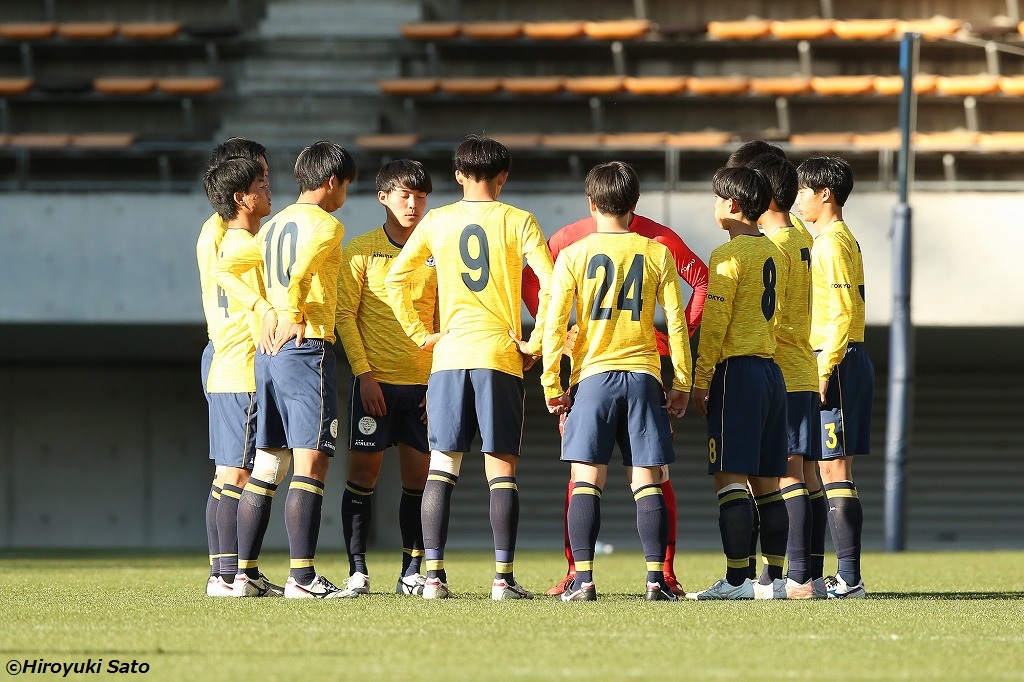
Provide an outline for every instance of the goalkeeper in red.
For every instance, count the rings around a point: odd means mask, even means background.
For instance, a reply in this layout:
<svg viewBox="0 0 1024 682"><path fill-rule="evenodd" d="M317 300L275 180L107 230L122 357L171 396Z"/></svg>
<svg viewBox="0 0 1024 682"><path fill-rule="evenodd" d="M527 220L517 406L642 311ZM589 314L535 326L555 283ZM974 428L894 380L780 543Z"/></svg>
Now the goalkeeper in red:
<svg viewBox="0 0 1024 682"><path fill-rule="evenodd" d="M601 498L614 443L618 443L637 507L637 525L646 561L646 600L678 600L664 580L664 561L668 519L662 488L663 468L675 460L669 416L682 417L690 391L690 354L680 284L671 253L662 244L630 231L629 222L639 196L639 181L634 170L623 162L610 162L591 169L584 186L597 231L563 250L552 277L550 304L544 324L544 372L542 378L549 412L565 415L561 459L571 462L572 489L567 518L576 576L560 597L564 601L593 601L598 598L593 580L595 546L601 522ZM664 307L674 375L668 395L661 385L661 368L653 324L656 302ZM578 330L572 352L571 395L562 388L559 368L574 300Z"/></svg>

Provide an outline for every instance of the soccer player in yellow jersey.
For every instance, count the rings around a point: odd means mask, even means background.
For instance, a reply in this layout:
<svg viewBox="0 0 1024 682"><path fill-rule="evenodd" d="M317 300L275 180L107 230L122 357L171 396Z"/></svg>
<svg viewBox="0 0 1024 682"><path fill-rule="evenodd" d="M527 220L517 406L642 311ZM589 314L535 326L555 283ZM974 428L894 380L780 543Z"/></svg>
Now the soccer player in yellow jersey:
<svg viewBox="0 0 1024 682"><path fill-rule="evenodd" d="M816 235L811 255L813 294L810 342L817 355L817 374L821 408L822 461L819 466L829 508L829 524L839 564L837 576L825 580L829 598L861 598L866 594L861 574L861 543L863 512L852 474L853 457L869 453L871 413L874 388L874 368L864 341L865 317L864 273L861 248L843 219L843 208L854 185L852 170L845 160L835 157L811 157L798 166L797 207L803 217L814 224Z"/></svg>
<svg viewBox="0 0 1024 682"><path fill-rule="evenodd" d="M685 412L691 381L691 364L684 301L673 255L664 245L629 230L629 220L640 196L640 182L630 165L615 161L593 167L583 183L597 231L562 250L551 279L551 296L544 325L544 372L542 378L549 412L566 415L562 444L562 460L571 462L572 490L566 521L577 575L561 596L562 601L595 601L597 595L593 580L595 546L600 525L600 497L606 483L613 446L617 442L631 477L630 484L637 507L637 525L647 564L645 599L651 601L678 600L663 577L668 520L662 489L663 467L675 461L669 416L681 417ZM674 375L667 397L661 383L661 362L653 327L656 302L664 307ZM578 329L572 351L571 399L560 383L559 368L574 300Z"/></svg>
<svg viewBox="0 0 1024 682"><path fill-rule="evenodd" d="M707 419L709 442L709 473L713 475L719 503L719 523L727 566L726 576L705 590L686 594L691 600L754 599L753 582L747 577L749 548L753 522L747 484L756 497L769 501L776 495L779 503L761 506L761 541L763 554L784 557L788 526L787 512L779 494L779 477L787 473L786 388L782 373L772 358L776 351L776 330L780 315L779 299L786 286L789 264L785 255L757 229L757 221L770 205L772 190L759 172L743 167L719 169L713 177L716 222L730 234L730 240L712 251L709 266L709 282L691 398L698 413Z"/></svg>
<svg viewBox="0 0 1024 682"><path fill-rule="evenodd" d="M389 303L385 289L385 276L425 213L428 194L432 191L431 177L420 162L403 158L383 165L376 177L377 196L387 215L383 226L349 241L344 247L338 285L336 325L354 375L349 398L349 458L348 479L342 502L342 524L351 571L345 587L364 594L371 590L365 555L372 515L372 500L386 447L398 445L402 491L399 509L399 525L403 541L402 571L395 589L398 594L421 595L426 579L420 572L423 548L420 506L429 464L425 407L425 397L432 357L431 352L420 348L406 335ZM414 304L421 322L433 333L437 296L434 263L425 261L414 273L411 285Z"/></svg>
<svg viewBox="0 0 1024 682"><path fill-rule="evenodd" d="M251 478L244 488L239 511L239 563L241 584L258 577L257 559L269 515L272 496L294 461L294 469L286 502L285 517L289 543L290 573L283 592L287 598L334 598L359 596L353 591L340 589L315 571L314 564L322 507L324 485L338 430L334 343L337 283L344 226L331 214L343 205L356 168L348 151L334 143L320 140L302 151L295 162L295 176L301 190L297 201L269 219L258 235L263 262L221 259L218 269L218 282L230 295L257 312L263 322L256 364L258 419L256 460ZM245 267L263 267L267 297L263 298L237 276Z"/></svg>
<svg viewBox="0 0 1024 682"><path fill-rule="evenodd" d="M507 148L492 139L469 136L459 145L454 156L456 181L463 187L463 200L428 212L403 248L385 281L390 301L404 330L420 348L434 349L427 401L430 466L421 504L427 576L423 597L429 599L452 597L443 565L451 498L463 457L476 433L480 432L490 493L490 518L494 536L496 569L491 595L494 600L534 597L514 580L513 564L519 512L516 472L522 436L524 391L523 372L540 354L543 315L547 305L547 290L552 267L550 253L534 215L498 201L512 164ZM414 305L413 289L416 271L431 257L435 265L438 288L439 332L431 333ZM523 342L520 309L524 255L541 281L537 325L529 341Z"/></svg>
<svg viewBox="0 0 1024 682"><path fill-rule="evenodd" d="M789 453L787 473L780 481L782 497L789 516L789 533L786 552L786 581L769 574L769 569L776 569L781 557L765 556L766 569L754 587L756 597L797 599L826 597L822 574L823 546L814 554L811 548L812 526L817 520L824 529L825 516L814 519L809 493L824 500L817 472L818 462L821 458L817 364L809 341L811 314L811 282L810 265L813 237L793 224L789 213L798 192L796 168L787 159L771 154L763 154L750 161L746 166L762 173L772 189L772 200L767 211L759 218L759 224L767 237L787 255L791 266L785 291L780 291L781 316L776 335L777 347L774 358L786 381Z"/></svg>
<svg viewBox="0 0 1024 682"><path fill-rule="evenodd" d="M201 377L210 410L211 437L213 435L214 415L207 384L214 353L213 339L231 319L224 313L227 305L226 294L213 282L213 272L227 227L224 218L215 211L203 225L197 243L197 252L203 308L207 324L209 341L202 355ZM207 595L212 596L232 596L230 582L234 579L235 570L229 564L221 574L221 533L217 526L224 525L223 538L226 546L234 548L237 544L235 525L237 498L233 496L235 489L230 489L221 515L220 504L225 467L218 464L206 508L206 520L210 562L210 573L207 583ZM269 177L269 168L264 147L258 143L235 136L215 147L210 156L208 167L213 168L233 156L248 159L260 164L265 182ZM216 460L211 440L210 458ZM232 549L230 554L236 554L237 550Z"/></svg>

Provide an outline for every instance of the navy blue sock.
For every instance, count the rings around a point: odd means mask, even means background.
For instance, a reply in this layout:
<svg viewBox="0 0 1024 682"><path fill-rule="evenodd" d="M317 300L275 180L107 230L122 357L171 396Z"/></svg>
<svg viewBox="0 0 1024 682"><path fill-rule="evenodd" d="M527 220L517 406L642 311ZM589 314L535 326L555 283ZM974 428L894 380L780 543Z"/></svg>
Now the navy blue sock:
<svg viewBox="0 0 1024 682"><path fill-rule="evenodd" d="M258 559L266 531L269 523L273 498L278 486L274 484L251 477L243 489L239 502L237 518L238 569L251 578L259 578Z"/></svg>
<svg viewBox="0 0 1024 682"><path fill-rule="evenodd" d="M664 561L667 538L668 519L665 501L660 482L642 486L633 491L633 495L637 510L637 527L646 561L646 582L664 584Z"/></svg>
<svg viewBox="0 0 1024 682"><path fill-rule="evenodd" d="M349 563L349 575L358 572L368 575L368 571L366 563L366 548L371 526L372 514L372 496L375 489L358 486L348 480L342 499L341 513L343 532Z"/></svg>
<svg viewBox="0 0 1024 682"><path fill-rule="evenodd" d="M786 487L781 490L784 499L789 520L789 532L786 551L787 559L787 577L795 582L802 584L809 580L809 572L811 533L811 505L805 483L798 483Z"/></svg>
<svg viewBox="0 0 1024 682"><path fill-rule="evenodd" d="M321 519L324 484L310 477L293 476L290 484L285 506L285 522L289 543L290 565L290 577L301 585L307 585L313 581L316 575L314 564Z"/></svg>
<svg viewBox="0 0 1024 682"><path fill-rule="evenodd" d="M751 511L752 523L752 530L750 538L748 554L748 568L747 577L752 580L757 580L757 565L758 543L760 535L760 521L757 503L754 497L750 495L749 502Z"/></svg>
<svg viewBox="0 0 1024 682"><path fill-rule="evenodd" d="M222 489L220 501L217 512L217 525L220 548L220 572L226 583L233 583L238 569L238 546L237 523L239 500L243 489L226 483Z"/></svg>
<svg viewBox="0 0 1024 682"><path fill-rule="evenodd" d="M810 506L810 556L808 570L808 578L812 580L823 577L824 568L825 538L828 527L828 503L823 490L819 489L813 492L809 491L808 497Z"/></svg>
<svg viewBox="0 0 1024 682"><path fill-rule="evenodd" d="M421 519L427 572L425 577L438 579L443 582L448 582L444 566L444 549L447 540L452 494L458 479L455 475L439 470L430 470L424 489L421 507Z"/></svg>
<svg viewBox="0 0 1024 682"><path fill-rule="evenodd" d="M399 525L403 543L402 576L407 577L420 573L421 563L423 556L423 537L421 517L421 503L424 491L420 489L411 489L403 487L399 510Z"/></svg>
<svg viewBox="0 0 1024 682"><path fill-rule="evenodd" d="M503 579L514 584L514 558L520 510L519 495L515 477L496 477L488 481L490 492L489 512L495 551L495 579Z"/></svg>
<svg viewBox="0 0 1024 682"><path fill-rule="evenodd" d="M213 483L207 501L205 517L207 530L208 547L210 566L210 576L215 577L220 575L220 563L219 556L220 552L217 522L217 510L221 494L221 488Z"/></svg>
<svg viewBox="0 0 1024 682"><path fill-rule="evenodd" d="M718 492L719 523L723 546L727 561L726 580L733 586L741 585L748 576L749 564L749 548L752 524L751 506L748 493L745 488L727 486Z"/></svg>
<svg viewBox="0 0 1024 682"><path fill-rule="evenodd" d="M593 567L596 542L601 524L601 489L591 483L577 482L572 485L566 519L571 550L576 570L576 588L585 582L593 582Z"/></svg>
<svg viewBox="0 0 1024 682"><path fill-rule="evenodd" d="M760 530L761 552L764 563L764 572L759 581L763 584L768 584L772 581L783 577L789 527L789 520L785 502L780 492L774 492L754 498L757 504L760 523Z"/></svg>
<svg viewBox="0 0 1024 682"><path fill-rule="evenodd" d="M861 541L863 522L863 509L855 486L852 481L840 481L824 485L829 507L829 524L838 561L838 573L848 585L855 585L861 581Z"/></svg>

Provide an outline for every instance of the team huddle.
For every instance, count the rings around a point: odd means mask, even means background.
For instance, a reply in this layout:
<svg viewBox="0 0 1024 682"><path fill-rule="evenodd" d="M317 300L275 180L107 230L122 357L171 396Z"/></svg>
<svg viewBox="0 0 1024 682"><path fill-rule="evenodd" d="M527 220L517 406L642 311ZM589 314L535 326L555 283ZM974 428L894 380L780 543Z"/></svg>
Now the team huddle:
<svg viewBox="0 0 1024 682"><path fill-rule="evenodd" d="M864 342L864 281L860 250L841 214L854 183L848 163L835 157L813 157L795 168L778 147L760 141L744 144L714 176L715 220L731 237L704 264L673 230L635 213L641 185L630 165L615 161L593 167L583 184L590 215L545 239L533 214L498 201L512 165L508 150L495 140L470 136L455 150L454 165L463 200L426 211L432 180L419 161L389 161L376 174L377 196L387 215L383 226L342 244L345 227L331 214L344 204L356 167L345 148L321 141L301 151L293 168L300 191L297 201L271 217L267 150L256 142L234 137L214 149L203 183L215 213L202 227L196 250L210 342L203 354L202 379L210 416L210 456L217 465L205 516L211 565L206 594L225 597L354 598L371 591L366 555L375 491L385 449L398 446L402 489L399 516L404 558L394 591L427 599L451 598L444 560L453 492L465 454L480 437L495 552L494 600L535 598L515 579L514 562L520 508L517 475L524 420L524 372L539 361L548 411L559 416L563 460L571 463L565 510L566 577L546 592L565 601L595 601L594 557L601 521L601 499L615 443L627 468L646 565L646 600L863 598L860 568L862 512L852 473L852 456L867 454L874 373ZM690 404L708 423L708 472L713 476L727 570L709 589L685 593L675 575L676 499L667 469L675 460L671 419L682 417ZM339 417L333 343L339 338L354 374L349 396L348 478L342 500L342 521L350 575L338 588L314 566L326 474L337 447ZM258 562L275 492L292 470L284 507L291 569L283 588L267 580ZM839 565L835 577L823 577L825 530L830 527ZM535 317L534 331L524 339L521 301ZM695 363L688 338L701 328ZM658 306L664 311L665 332L654 327ZM795 205L817 236L789 211ZM687 304L680 281L695 292ZM756 572L758 542L765 569Z"/></svg>

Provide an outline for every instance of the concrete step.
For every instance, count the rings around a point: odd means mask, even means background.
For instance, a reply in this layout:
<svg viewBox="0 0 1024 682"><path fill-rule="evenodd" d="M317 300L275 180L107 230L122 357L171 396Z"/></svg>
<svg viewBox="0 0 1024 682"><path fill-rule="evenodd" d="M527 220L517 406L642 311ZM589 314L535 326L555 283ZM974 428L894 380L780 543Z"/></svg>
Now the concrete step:
<svg viewBox="0 0 1024 682"><path fill-rule="evenodd" d="M350 2L276 2L268 5L266 17L259 27L260 35L269 38L297 38L314 36L395 37L400 35L399 28L402 23L418 21L422 18L422 9L418 3L381 0L371 5L360 4L356 5Z"/></svg>

